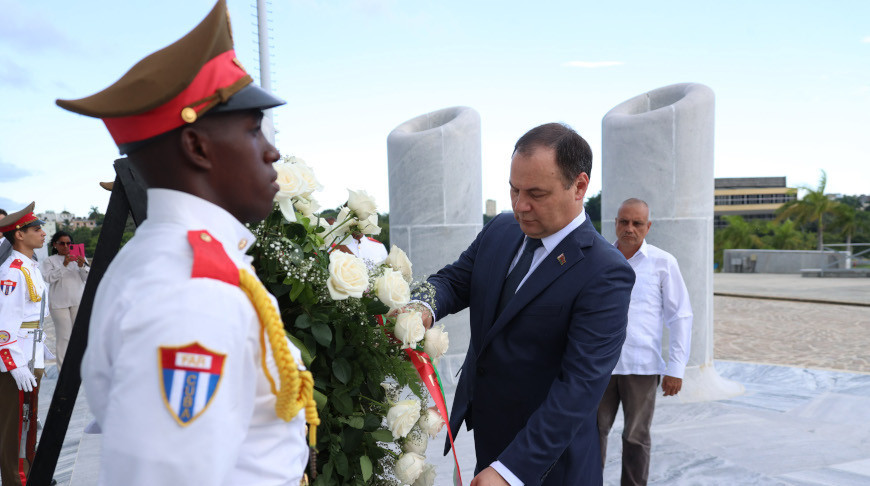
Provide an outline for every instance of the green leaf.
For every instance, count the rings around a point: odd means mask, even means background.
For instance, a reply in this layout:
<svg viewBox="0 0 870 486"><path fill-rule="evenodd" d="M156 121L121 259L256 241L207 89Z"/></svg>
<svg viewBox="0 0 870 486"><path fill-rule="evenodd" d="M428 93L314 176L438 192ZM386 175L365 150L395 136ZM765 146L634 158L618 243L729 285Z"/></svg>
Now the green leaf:
<svg viewBox="0 0 870 486"><path fill-rule="evenodd" d="M302 360L306 367L310 367L313 360L313 357L306 347L304 345L301 340L289 333L285 333L292 344L296 346L300 351Z"/></svg>
<svg viewBox="0 0 870 486"><path fill-rule="evenodd" d="M330 328L327 324L320 322L313 322L311 328L312 333L317 342L322 346L327 347L331 344L332 340L332 332Z"/></svg>
<svg viewBox="0 0 870 486"><path fill-rule="evenodd" d="M295 327L298 329L307 329L311 327L311 319L309 315L304 313L296 318L295 323Z"/></svg>
<svg viewBox="0 0 870 486"><path fill-rule="evenodd" d="M367 456L360 456L360 463L363 479L364 481L368 481L372 475L373 471L373 467L371 459Z"/></svg>
<svg viewBox="0 0 870 486"><path fill-rule="evenodd" d="M313 389L313 399L315 400L317 409L321 410L328 404L328 399L326 395L316 389Z"/></svg>
<svg viewBox="0 0 870 486"><path fill-rule="evenodd" d="M371 436L376 440L380 442L393 442L394 440L393 435L391 431L387 429L379 429L371 432Z"/></svg>
<svg viewBox="0 0 870 486"><path fill-rule="evenodd" d="M334 467L332 460L325 465L323 469L323 473L324 481L328 483L330 482Z"/></svg>
<svg viewBox="0 0 870 486"><path fill-rule="evenodd" d="M335 389L331 397L332 403L338 412L343 415L351 415L353 412L353 408L352 399L347 395L346 391Z"/></svg>
<svg viewBox="0 0 870 486"><path fill-rule="evenodd" d="M351 453L359 448L364 434L362 430L351 428L346 428L342 430L342 436L343 450L347 453Z"/></svg>
<svg viewBox="0 0 870 486"><path fill-rule="evenodd" d="M290 291L289 296L292 301L296 301L300 294L306 289L307 285L303 283L298 281L294 281L292 285L292 290Z"/></svg>
<svg viewBox="0 0 870 486"><path fill-rule="evenodd" d="M335 467L336 471L340 476L349 477L348 464L347 456L343 454L338 454L335 458Z"/></svg>
<svg viewBox="0 0 870 486"><path fill-rule="evenodd" d="M382 419L381 417L373 414L369 414L365 416L364 422L363 429L370 432L375 430L381 425Z"/></svg>
<svg viewBox="0 0 870 486"><path fill-rule="evenodd" d="M356 429L362 429L364 425L364 418L360 416L351 416L346 419L342 420L346 424Z"/></svg>
<svg viewBox="0 0 870 486"><path fill-rule="evenodd" d="M333 373L336 378L344 384L348 383L351 377L352 373L351 365L345 358L339 358L333 361L332 367Z"/></svg>

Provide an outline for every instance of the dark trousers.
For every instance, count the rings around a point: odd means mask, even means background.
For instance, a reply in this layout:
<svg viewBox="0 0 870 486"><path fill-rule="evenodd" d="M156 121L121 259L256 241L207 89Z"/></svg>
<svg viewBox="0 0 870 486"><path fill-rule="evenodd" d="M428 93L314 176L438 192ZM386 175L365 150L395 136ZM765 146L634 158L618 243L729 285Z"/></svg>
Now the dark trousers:
<svg viewBox="0 0 870 486"><path fill-rule="evenodd" d="M608 435L611 429L621 402L623 407L625 425L622 436L623 449L621 482L622 486L635 485L646 485L648 480L650 457L650 430L656 398L656 392L660 379L660 375L612 375L599 406L598 415L598 425L601 448L602 468L605 461Z"/></svg>
<svg viewBox="0 0 870 486"><path fill-rule="evenodd" d="M25 459L19 462L20 438L20 431L22 415L21 410L23 394L18 389L14 379L9 372L0 372L0 480L3 486L21 486L22 480L29 473L30 463ZM43 372L43 369L35 369L37 383L40 383ZM31 422L30 427L36 427L37 423ZM38 386L32 393L38 393Z"/></svg>

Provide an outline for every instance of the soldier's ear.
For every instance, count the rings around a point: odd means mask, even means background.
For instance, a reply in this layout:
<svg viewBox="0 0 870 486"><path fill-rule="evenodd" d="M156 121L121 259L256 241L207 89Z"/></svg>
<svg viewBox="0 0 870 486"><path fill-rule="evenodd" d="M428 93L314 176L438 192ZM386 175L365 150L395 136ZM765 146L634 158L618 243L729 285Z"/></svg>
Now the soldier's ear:
<svg viewBox="0 0 870 486"><path fill-rule="evenodd" d="M211 170L213 166L211 155L213 145L211 142L210 132L202 127L192 125L182 129L180 135L181 150L186 161L192 165L195 169L206 171Z"/></svg>

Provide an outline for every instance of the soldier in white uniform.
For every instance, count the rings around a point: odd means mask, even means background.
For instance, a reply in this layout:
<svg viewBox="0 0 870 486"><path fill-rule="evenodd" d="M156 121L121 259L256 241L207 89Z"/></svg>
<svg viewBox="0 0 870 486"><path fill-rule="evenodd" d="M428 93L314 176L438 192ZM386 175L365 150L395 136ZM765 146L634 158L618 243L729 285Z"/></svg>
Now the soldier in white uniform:
<svg viewBox="0 0 870 486"><path fill-rule="evenodd" d="M369 261L374 265L380 264L388 258L388 253L383 243L369 236L363 235L359 235L359 239L356 237L348 237L343 244L349 249L351 253L360 258Z"/></svg>
<svg viewBox="0 0 870 486"><path fill-rule="evenodd" d="M284 103L254 84L234 55L225 3L221 0L198 27L174 44L143 59L114 85L86 99L57 101L60 107L103 119L121 152L127 155L148 186L147 219L111 263L97 291L82 369L83 383L91 409L103 434L99 485L302 485L318 419L312 395L312 377L303 367L298 350L286 339L275 302L258 280L245 253L255 239L243 223L259 221L272 211L277 175L272 165L281 157L261 132L262 110Z"/></svg>
<svg viewBox="0 0 870 486"><path fill-rule="evenodd" d="M33 215L34 204L32 203L24 209L0 219L0 232L12 245L12 250L0 267L0 372L0 460L0 480L4 486L22 485L31 466L26 455L34 453L35 441L27 444L27 429L36 427L36 401L31 399L30 392L37 393L36 389L43 373L44 365L43 342L37 330L40 321L43 300L48 300L48 291L37 263L33 258L35 249L44 246L45 233L41 228L42 222ZM25 413L26 406L31 406L30 413Z"/></svg>

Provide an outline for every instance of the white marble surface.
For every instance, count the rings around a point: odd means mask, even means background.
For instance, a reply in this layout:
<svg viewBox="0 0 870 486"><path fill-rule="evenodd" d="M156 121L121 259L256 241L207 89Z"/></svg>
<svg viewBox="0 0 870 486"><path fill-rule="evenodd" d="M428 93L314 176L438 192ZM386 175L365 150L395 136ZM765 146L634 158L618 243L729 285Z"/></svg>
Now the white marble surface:
<svg viewBox="0 0 870 486"><path fill-rule="evenodd" d="M652 226L647 241L674 255L678 262L688 290L694 316L691 349L685 380L687 398L691 400L706 400L726 398L740 392L739 387L720 378L713 366L713 201L714 185L713 162L715 97L710 87L696 83L681 83L658 88L629 99L611 109L604 117L602 123L602 235L609 241L616 241L614 222L621 202L629 198L641 198L650 205ZM662 343L665 353L668 347L666 338Z"/></svg>
<svg viewBox="0 0 870 486"><path fill-rule="evenodd" d="M724 377L741 382L747 388L744 395L725 400L685 404L673 399L659 399L653 423L650 485L726 485L868 485L870 481L870 375L722 361L716 361L717 368ZM605 485L618 485L620 474L622 417L620 413L609 438L607 463L604 472ZM441 456L444 433L436 440L430 441L427 457L438 468L439 478L436 484L450 484L454 458ZM475 464L473 440L470 433L462 431L458 441L459 459L465 485L469 483Z"/></svg>
<svg viewBox="0 0 870 486"><path fill-rule="evenodd" d="M744 383L747 393L730 399L710 402L684 403L670 399L659 399L653 423L650 485L765 485L843 485L870 485L870 375L757 364L717 361L717 368L723 376ZM91 484L97 467L99 441L81 434L90 417L86 402L80 397L60 461L62 465L55 476L61 486ZM619 485L622 419L620 413L609 438L607 463L603 473L606 485ZM426 458L438 468L438 485L452 485L453 456L442 457L445 431L430 441ZM458 437L457 448L464 484L470 484L475 464L473 434L463 430ZM440 367L447 388L448 403L452 402L455 367L456 357ZM43 393L49 393L57 376L48 375Z"/></svg>
<svg viewBox="0 0 870 486"><path fill-rule="evenodd" d="M451 107L418 116L398 125L387 137L390 205L390 242L403 249L413 262L415 278L422 280L447 264L454 262L474 239L482 227L482 207L481 130L479 113L468 107ZM468 329L468 313L465 311L442 321L450 334L452 351L465 354L470 336Z"/></svg>

